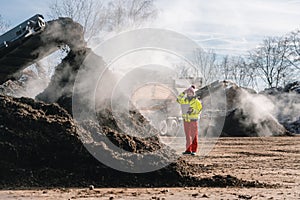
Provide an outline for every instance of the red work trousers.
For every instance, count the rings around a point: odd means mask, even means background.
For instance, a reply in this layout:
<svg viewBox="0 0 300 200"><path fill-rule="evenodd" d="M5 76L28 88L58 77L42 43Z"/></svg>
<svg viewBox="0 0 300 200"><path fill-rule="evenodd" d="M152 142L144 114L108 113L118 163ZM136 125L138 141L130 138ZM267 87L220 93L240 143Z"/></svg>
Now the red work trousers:
<svg viewBox="0 0 300 200"><path fill-rule="evenodd" d="M186 151L189 152L197 152L198 142L198 123L197 121L193 121L187 122L184 121L184 129L186 137Z"/></svg>

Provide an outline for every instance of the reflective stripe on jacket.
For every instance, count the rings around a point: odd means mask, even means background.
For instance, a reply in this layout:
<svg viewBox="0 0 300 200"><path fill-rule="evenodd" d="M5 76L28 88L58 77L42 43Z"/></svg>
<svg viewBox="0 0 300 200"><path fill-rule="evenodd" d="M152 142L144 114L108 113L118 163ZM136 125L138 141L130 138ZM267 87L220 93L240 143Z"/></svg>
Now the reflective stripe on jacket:
<svg viewBox="0 0 300 200"><path fill-rule="evenodd" d="M183 92L177 97L177 101L180 105L181 103L182 112L182 116L184 120L188 122L192 120L198 120L202 109L202 105L200 101L195 97L193 97L189 102L188 98L185 97L185 93ZM193 109L192 113L188 114L187 112L191 106L192 110Z"/></svg>

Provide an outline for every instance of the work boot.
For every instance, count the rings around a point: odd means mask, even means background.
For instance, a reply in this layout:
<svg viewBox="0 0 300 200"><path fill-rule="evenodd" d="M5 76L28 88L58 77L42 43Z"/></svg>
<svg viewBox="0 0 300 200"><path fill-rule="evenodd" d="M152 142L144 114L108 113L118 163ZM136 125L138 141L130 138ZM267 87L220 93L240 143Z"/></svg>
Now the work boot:
<svg viewBox="0 0 300 200"><path fill-rule="evenodd" d="M188 151L186 151L181 154L186 155L190 155L192 153Z"/></svg>

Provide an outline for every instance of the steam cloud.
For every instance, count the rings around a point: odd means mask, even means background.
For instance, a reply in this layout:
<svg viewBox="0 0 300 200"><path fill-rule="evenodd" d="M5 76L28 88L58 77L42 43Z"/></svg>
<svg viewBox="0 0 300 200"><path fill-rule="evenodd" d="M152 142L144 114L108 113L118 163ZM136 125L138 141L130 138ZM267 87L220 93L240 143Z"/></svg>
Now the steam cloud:
<svg viewBox="0 0 300 200"><path fill-rule="evenodd" d="M242 88L242 93L240 96L240 107L243 111L249 115L250 116L243 121L244 122L246 126L250 126L250 124L256 124L259 132L260 136L269 136L273 135L273 131L272 129L271 131L269 126L264 126L264 123L268 120L274 120L280 127L280 125L275 117L275 106L271 100L265 96L264 95L256 94L252 94L247 91L243 89Z"/></svg>

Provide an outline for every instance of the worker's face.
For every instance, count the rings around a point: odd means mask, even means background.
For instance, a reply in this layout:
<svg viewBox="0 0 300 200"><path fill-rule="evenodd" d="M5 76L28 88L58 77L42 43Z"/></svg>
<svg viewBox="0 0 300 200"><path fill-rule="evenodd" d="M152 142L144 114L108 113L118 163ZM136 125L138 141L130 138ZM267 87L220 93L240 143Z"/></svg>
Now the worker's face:
<svg viewBox="0 0 300 200"><path fill-rule="evenodd" d="M189 90L187 93L188 98L189 97L193 97L194 96L193 92Z"/></svg>

